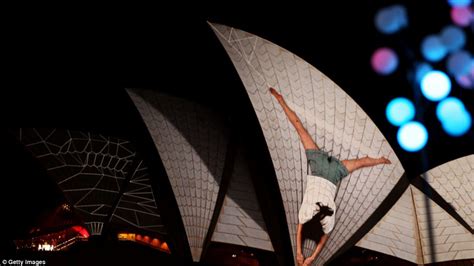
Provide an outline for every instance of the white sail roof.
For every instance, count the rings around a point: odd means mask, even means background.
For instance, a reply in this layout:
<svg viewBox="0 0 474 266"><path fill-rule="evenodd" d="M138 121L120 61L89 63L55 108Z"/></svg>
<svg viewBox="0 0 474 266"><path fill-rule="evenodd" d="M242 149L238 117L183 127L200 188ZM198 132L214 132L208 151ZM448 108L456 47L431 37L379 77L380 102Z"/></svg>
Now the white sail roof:
<svg viewBox="0 0 474 266"><path fill-rule="evenodd" d="M433 257L436 262L469 259L474 259L474 235L447 212L432 200L428 198L420 191L411 184L400 199L369 233L356 244L358 246L394 256L419 264L432 263ZM472 228L474 209L472 190L474 183L474 154L444 164L429 171L424 175L428 182L447 202L451 204L466 223ZM430 233L428 222L429 218L432 228ZM430 237L433 245L431 249Z"/></svg>
<svg viewBox="0 0 474 266"><path fill-rule="evenodd" d="M361 157L367 155L375 157L387 156L393 164L364 169L356 172L342 181L336 199L338 210L336 214L336 226L316 263L322 263L328 260L364 223L385 198L403 174L404 170L388 142L360 106L336 84L315 68L294 54L264 39L241 30L217 24L209 23L227 52L237 71L249 96L262 129L274 166L281 192L294 251L296 247L296 236L297 214L302 200L307 166L304 150L295 131L278 104L268 92L269 86L277 89L296 112L319 146L337 158L344 159ZM312 251L315 243L310 241L304 245L306 254Z"/></svg>

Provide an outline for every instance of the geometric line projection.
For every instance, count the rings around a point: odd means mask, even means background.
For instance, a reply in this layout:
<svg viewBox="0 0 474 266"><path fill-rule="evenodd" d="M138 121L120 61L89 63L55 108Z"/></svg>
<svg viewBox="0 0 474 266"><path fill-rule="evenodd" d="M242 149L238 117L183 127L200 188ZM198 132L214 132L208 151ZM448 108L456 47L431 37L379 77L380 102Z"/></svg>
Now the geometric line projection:
<svg viewBox="0 0 474 266"><path fill-rule="evenodd" d="M85 223L84 223L86 227L92 236L93 235L100 235L102 234L103 224L102 222L87 222Z"/></svg>
<svg viewBox="0 0 474 266"><path fill-rule="evenodd" d="M474 155L469 155L446 163L430 170L424 175L425 180L450 204L467 224L474 230Z"/></svg>
<svg viewBox="0 0 474 266"><path fill-rule="evenodd" d="M129 141L95 134L63 129L52 129L22 128L17 131L18 138L35 157L47 171L48 175L54 178L67 200L74 208L85 223L93 226L94 234L101 234L103 224L112 211L129 172L134 171L127 188L120 201L121 205L115 209L115 217L119 217L126 221L128 216L121 211L127 209L131 212L136 211L140 223L136 224L136 227L163 233L159 217L151 190L149 177L146 172L146 168L141 161L137 170L131 168L136 157L135 149ZM131 196L125 194L130 192Z"/></svg>
<svg viewBox="0 0 474 266"><path fill-rule="evenodd" d="M220 242L262 249L270 251L274 251L272 244L268 235L259 204L258 203L255 189L251 180L248 166L243 159L242 151L238 151L236 157L233 171L221 211L212 237L212 241Z"/></svg>
<svg viewBox="0 0 474 266"><path fill-rule="evenodd" d="M373 122L355 101L325 75L302 59L290 52L264 39L249 33L222 25L210 23L211 27L226 50L237 71L251 101L264 135L273 163L283 201L294 254L296 254L296 229L298 221L298 211L301 204L305 187L307 168L306 154L297 134L282 110L268 91L269 87L274 87L281 93L291 108L297 113L305 127L315 140L319 147L339 159L349 159L367 156L377 157L387 156L393 164L362 169L343 179L339 186L336 198L336 225L316 262L319 266L326 261L363 225L389 193L405 171L390 145ZM303 251L307 257L314 249L314 241L305 241Z"/></svg>
<svg viewBox="0 0 474 266"><path fill-rule="evenodd" d="M427 207L425 203L425 195L411 184L403 195L384 217L380 220L376 226L357 243L358 246L401 258L414 263L419 264L432 263L433 252L436 262L457 260L474 259L474 236L448 213L433 201L428 198L430 212L429 217L427 214ZM428 231L428 217L431 219L432 228L431 232ZM434 243L432 251L430 245L430 241Z"/></svg>
<svg viewBox="0 0 474 266"><path fill-rule="evenodd" d="M137 89L127 89L128 93L141 115L152 137L168 176L179 208L194 261L199 261L201 256L204 241L213 215L222 174L227 148L227 134L224 121L219 115L203 107L185 100L167 96L149 90Z"/></svg>
<svg viewBox="0 0 474 266"><path fill-rule="evenodd" d="M157 208L151 185L151 180L143 161L141 161L135 170L127 186L126 190L121 197L115 210L111 218L114 224L121 224L131 226L145 230L156 232L161 234L165 234L164 228Z"/></svg>

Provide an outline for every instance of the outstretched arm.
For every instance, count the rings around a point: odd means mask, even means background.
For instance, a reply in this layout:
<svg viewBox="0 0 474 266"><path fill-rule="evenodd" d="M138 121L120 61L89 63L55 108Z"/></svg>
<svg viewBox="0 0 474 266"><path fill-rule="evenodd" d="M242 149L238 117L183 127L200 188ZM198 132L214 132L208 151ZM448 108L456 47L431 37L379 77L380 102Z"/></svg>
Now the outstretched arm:
<svg viewBox="0 0 474 266"><path fill-rule="evenodd" d="M391 161L384 157L377 158L373 158L366 156L367 157L357 159L345 160L342 161L342 162L349 172L350 173L361 168L374 166L380 164L391 164Z"/></svg>
<svg viewBox="0 0 474 266"><path fill-rule="evenodd" d="M274 88L270 88L270 93L274 96L281 106L282 106L283 110L291 123L295 128L299 136L301 141L303 144L305 150L312 149L319 149L319 148L313 140L307 131L294 111L290 109L281 95Z"/></svg>
<svg viewBox="0 0 474 266"><path fill-rule="evenodd" d="M312 255L304 260L303 266L310 266L317 257L321 251L323 247L327 241L329 237L329 235L328 234L324 234L320 239Z"/></svg>
<svg viewBox="0 0 474 266"><path fill-rule="evenodd" d="M296 237L297 245L297 255L296 259L297 259L298 266L302 265L304 261L304 257L302 253L302 229L303 225L302 224L298 224L297 227L297 233Z"/></svg>

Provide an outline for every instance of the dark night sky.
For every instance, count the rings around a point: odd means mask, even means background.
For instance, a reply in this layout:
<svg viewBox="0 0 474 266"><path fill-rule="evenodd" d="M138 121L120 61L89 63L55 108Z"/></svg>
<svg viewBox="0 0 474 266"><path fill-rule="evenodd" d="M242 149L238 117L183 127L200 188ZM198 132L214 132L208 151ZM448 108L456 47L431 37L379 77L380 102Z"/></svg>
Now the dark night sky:
<svg viewBox="0 0 474 266"><path fill-rule="evenodd" d="M319 1L315 4L271 4L273 8L257 9L243 3L234 3L230 6L215 6L211 9L205 6L155 7L132 8L127 6L102 8L95 8L78 12L69 9L62 12L38 12L34 10L23 10L9 20L6 29L3 63L6 77L0 98L2 121L6 127L62 127L93 130L117 136L133 135L134 125L141 122L123 87L144 87L193 100L221 111L231 118L245 108L251 108L242 84L230 60L206 21L221 23L253 33L287 49L304 59L330 77L353 98L369 115L392 145L409 174L419 174L437 165L474 152L474 129L462 138L453 138L446 135L434 115L435 105L420 98L418 110L426 110L416 118L425 121L431 136L424 153L407 153L400 149L396 141L396 128L388 124L384 115L385 105L395 96L404 96L413 99L415 94L406 77L407 69L413 65L413 60L422 59L418 48L421 39L428 34L439 32L449 19L448 5L443 1ZM375 31L372 20L376 10L392 3L404 3L408 10L410 27L396 36L382 36ZM379 77L371 71L369 63L371 52L379 46L391 46L400 54L401 65L396 73L387 77ZM474 114L474 92L454 87L452 95L462 98L470 112ZM472 34L468 44L474 48Z"/></svg>
<svg viewBox="0 0 474 266"><path fill-rule="evenodd" d="M123 91L123 87L146 87L194 100L223 111L231 116L241 108L249 108L246 97L239 97L244 89L235 70L221 45L207 24L207 20L240 28L267 39L291 51L315 66L341 86L366 111L393 146L407 169L415 174L472 151L474 135L472 130L464 138L453 138L446 135L434 115L435 104L420 98L417 119L425 121L431 136L426 149L427 166L421 166L420 153L407 153L398 148L395 137L397 128L389 125L384 116L385 105L395 96L405 96L414 100L415 93L405 76L415 60L422 59L418 48L421 39L428 34L438 33L449 20L448 4L441 1L349 1L342 3L327 1L312 6L291 4L265 9L255 9L243 3L237 6L215 6L211 9L205 6L140 8L120 7L120 12L112 9L91 11L72 15L69 11L51 16L38 13L31 17L26 12L10 21L11 26L8 30L7 76L15 81L4 88L2 109L8 126L63 126L83 128L100 127L117 134L126 134L131 129L126 124L137 118L130 113L132 106ZM383 36L375 31L372 20L376 10L392 3L404 3L408 11L410 27L395 36ZM392 46L400 57L400 67L392 76L380 77L372 72L369 65L371 51L380 46ZM451 95L461 97L473 114L474 92L454 87ZM468 43L473 47L471 37Z"/></svg>

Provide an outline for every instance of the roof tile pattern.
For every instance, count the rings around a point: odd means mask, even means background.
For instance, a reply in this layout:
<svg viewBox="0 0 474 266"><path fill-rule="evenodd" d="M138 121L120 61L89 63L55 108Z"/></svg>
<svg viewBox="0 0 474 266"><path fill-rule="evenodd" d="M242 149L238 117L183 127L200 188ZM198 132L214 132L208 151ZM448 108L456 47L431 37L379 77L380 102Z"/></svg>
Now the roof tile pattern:
<svg viewBox="0 0 474 266"><path fill-rule="evenodd" d="M242 153L239 152L236 158L234 166L234 170L230 178L230 182L215 230L212 237L212 241L222 242L273 251L273 247L266 229L260 207L258 203L255 189L249 175L250 175L248 167L242 159Z"/></svg>
<svg viewBox="0 0 474 266"><path fill-rule="evenodd" d="M194 261L200 261L203 245L214 210L225 160L227 145L227 138L223 120L215 113L210 110L188 101L162 95L152 91L139 89L128 89L128 93L139 111L152 137L161 158L169 179L182 217Z"/></svg>
<svg viewBox="0 0 474 266"><path fill-rule="evenodd" d="M238 73L249 96L261 126L274 165L282 196L294 252L296 248L296 235L297 215L303 196L307 166L304 150L295 131L278 104L267 91L270 86L277 89L299 116L304 125L320 147L340 159L353 158L369 155L374 157L387 156L394 164L364 169L356 172L342 181L336 199L338 210L336 214L336 226L318 259L315 263L320 264L329 259L342 245L368 218L379 205L397 182L404 172L403 168L390 146L381 133L361 108L340 88L326 76L303 60L290 52L268 41L246 32L233 28L217 24L210 24L230 57ZM309 254L314 247L314 242L306 241L304 254Z"/></svg>

